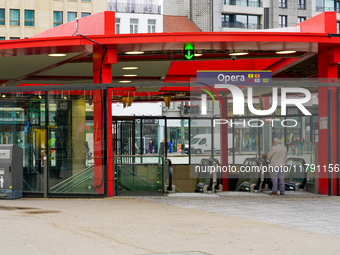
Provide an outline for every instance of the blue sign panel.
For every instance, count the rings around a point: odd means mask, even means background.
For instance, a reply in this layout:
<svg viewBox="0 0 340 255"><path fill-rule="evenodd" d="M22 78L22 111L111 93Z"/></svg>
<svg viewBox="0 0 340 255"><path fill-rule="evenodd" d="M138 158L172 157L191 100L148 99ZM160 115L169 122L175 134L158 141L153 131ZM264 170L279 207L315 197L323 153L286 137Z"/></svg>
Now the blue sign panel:
<svg viewBox="0 0 340 255"><path fill-rule="evenodd" d="M271 71L197 71L197 83L204 83L208 85L213 86L216 84L226 84L238 86L271 86Z"/></svg>

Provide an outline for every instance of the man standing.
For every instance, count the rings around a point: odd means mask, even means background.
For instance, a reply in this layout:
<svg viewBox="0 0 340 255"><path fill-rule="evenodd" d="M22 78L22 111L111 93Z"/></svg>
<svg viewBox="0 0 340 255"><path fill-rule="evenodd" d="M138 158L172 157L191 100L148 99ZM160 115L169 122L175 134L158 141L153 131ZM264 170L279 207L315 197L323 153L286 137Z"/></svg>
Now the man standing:
<svg viewBox="0 0 340 255"><path fill-rule="evenodd" d="M274 138L272 147L271 148L268 153L267 158L269 162L270 160L270 165L272 170L271 174L272 184L272 192L268 194L271 195L277 195L278 189L278 180L279 178L280 186L279 184L280 195L284 195L285 191L284 177L285 173L283 169L283 167L285 164L286 157L287 153L287 150L285 146L281 144L281 140L278 138Z"/></svg>

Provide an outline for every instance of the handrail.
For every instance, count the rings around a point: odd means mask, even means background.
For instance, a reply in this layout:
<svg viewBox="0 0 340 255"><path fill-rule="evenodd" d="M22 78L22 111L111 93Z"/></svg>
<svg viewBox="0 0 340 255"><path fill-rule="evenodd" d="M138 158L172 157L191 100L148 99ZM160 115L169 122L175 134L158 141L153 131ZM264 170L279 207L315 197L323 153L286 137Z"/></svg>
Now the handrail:
<svg viewBox="0 0 340 255"><path fill-rule="evenodd" d="M133 176L137 176L137 177L141 179L139 181L138 179L136 180L144 185L150 183L142 177L130 170L128 170L123 167L121 167L121 171L122 170L126 173L131 174ZM142 182L143 180L144 182L144 183Z"/></svg>
<svg viewBox="0 0 340 255"><path fill-rule="evenodd" d="M68 181L69 183L72 179L76 178L81 175L89 171L90 170L94 169L94 166L89 166L91 167L86 168L83 170L74 175L73 175L70 177L61 182L60 182L52 187L51 186L50 191L54 190L58 190L59 186L61 186L62 187L65 183L66 185Z"/></svg>

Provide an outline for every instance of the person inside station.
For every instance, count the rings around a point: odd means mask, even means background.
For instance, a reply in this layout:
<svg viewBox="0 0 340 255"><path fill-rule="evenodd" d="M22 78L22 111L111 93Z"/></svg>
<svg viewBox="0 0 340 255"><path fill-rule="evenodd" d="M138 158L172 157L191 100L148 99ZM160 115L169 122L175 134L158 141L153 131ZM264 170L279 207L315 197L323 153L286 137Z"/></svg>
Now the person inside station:
<svg viewBox="0 0 340 255"><path fill-rule="evenodd" d="M168 152L171 153L172 153L172 145L171 140L168 140Z"/></svg>
<svg viewBox="0 0 340 255"><path fill-rule="evenodd" d="M278 180L279 182L279 187L280 195L284 195L285 193L285 188L284 179L285 173L283 167L284 167L287 154L287 150L285 146L281 144L281 140L278 138L274 138L272 147L270 149L268 153L268 155L263 155L268 157L266 159L270 162L270 166L272 167L271 173L272 187L272 192L268 194L271 195L278 195Z"/></svg>

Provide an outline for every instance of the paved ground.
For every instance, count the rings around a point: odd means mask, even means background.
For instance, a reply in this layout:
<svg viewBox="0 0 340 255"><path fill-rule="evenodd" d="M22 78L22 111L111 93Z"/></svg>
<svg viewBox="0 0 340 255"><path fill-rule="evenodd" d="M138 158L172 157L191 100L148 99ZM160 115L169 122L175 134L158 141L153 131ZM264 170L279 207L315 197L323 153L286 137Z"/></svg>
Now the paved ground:
<svg viewBox="0 0 340 255"><path fill-rule="evenodd" d="M272 197L264 195L248 196L223 193L220 197L215 195L171 197L151 197L96 199L34 199L0 200L0 226L1 254L152 254L191 255L216 254L340 254L340 197L329 197L318 195L291 195Z"/></svg>

